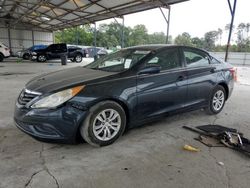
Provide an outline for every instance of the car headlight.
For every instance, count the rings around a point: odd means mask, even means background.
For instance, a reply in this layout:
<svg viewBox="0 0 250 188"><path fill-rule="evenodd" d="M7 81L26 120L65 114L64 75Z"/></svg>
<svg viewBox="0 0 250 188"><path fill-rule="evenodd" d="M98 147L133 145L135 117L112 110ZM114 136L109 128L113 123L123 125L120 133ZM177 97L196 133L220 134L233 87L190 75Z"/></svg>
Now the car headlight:
<svg viewBox="0 0 250 188"><path fill-rule="evenodd" d="M37 55L37 53L36 52L32 52L32 55Z"/></svg>
<svg viewBox="0 0 250 188"><path fill-rule="evenodd" d="M79 86L72 88L61 91L58 92L50 95L43 98L42 98L36 102L30 107L33 108L54 108L62 104L67 101L73 97L82 90L85 86Z"/></svg>

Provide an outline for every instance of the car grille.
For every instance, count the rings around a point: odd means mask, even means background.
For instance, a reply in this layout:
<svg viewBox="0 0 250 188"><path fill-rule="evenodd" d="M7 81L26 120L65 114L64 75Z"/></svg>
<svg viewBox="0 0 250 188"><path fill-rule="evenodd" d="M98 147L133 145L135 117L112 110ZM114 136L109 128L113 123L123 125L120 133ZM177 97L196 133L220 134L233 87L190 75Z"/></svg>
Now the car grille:
<svg viewBox="0 0 250 188"><path fill-rule="evenodd" d="M20 94L18 99L18 103L23 106L24 106L35 98L40 95L40 93L31 91L26 89L24 89Z"/></svg>

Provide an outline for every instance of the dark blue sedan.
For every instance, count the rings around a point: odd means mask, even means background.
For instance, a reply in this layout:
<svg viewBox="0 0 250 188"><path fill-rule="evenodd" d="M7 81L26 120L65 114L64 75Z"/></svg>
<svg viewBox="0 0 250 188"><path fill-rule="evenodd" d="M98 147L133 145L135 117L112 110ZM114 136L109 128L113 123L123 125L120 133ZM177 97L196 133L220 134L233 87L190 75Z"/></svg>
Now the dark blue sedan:
<svg viewBox="0 0 250 188"><path fill-rule="evenodd" d="M218 114L223 108L225 103L230 96L232 92L234 84L234 69L230 64L222 62L213 57L205 51L195 48L183 46L155 45L147 45L127 48L106 56L84 67L76 67L39 76L29 81L21 92L17 100L14 117L17 127L26 133L40 140L62 142L74 142L78 134L88 143L95 146L103 146L111 144L123 134L125 129L144 124L144 123L163 116L171 112L174 112L204 108L210 114Z"/></svg>

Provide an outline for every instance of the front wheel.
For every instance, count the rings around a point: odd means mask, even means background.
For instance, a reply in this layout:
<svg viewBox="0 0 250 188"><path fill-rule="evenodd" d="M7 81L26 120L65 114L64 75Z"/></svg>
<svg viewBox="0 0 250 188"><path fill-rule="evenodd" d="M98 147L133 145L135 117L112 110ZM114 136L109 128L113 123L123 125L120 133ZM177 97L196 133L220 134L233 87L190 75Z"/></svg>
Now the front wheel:
<svg viewBox="0 0 250 188"><path fill-rule="evenodd" d="M209 105L206 110L208 114L212 114L211 115L220 113L222 110L224 106L226 99L226 93L224 87L223 87L219 85L217 86L216 86L210 98Z"/></svg>
<svg viewBox="0 0 250 188"><path fill-rule="evenodd" d="M23 55L23 59L28 60L29 60L30 56L30 55L26 53Z"/></svg>
<svg viewBox="0 0 250 188"><path fill-rule="evenodd" d="M118 103L111 101L103 101L93 106L89 111L89 113L80 129L81 136L82 136L85 141L94 146L104 146L109 145L116 141L123 133L125 129L126 125L126 115L123 109Z"/></svg>

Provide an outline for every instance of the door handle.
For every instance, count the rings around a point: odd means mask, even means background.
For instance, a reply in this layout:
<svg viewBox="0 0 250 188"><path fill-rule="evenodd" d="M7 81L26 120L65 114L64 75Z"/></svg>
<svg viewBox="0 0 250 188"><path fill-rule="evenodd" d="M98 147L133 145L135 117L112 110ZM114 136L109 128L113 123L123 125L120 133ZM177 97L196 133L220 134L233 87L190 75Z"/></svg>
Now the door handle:
<svg viewBox="0 0 250 188"><path fill-rule="evenodd" d="M179 76L177 79L177 83L178 81L182 81L186 78L183 76Z"/></svg>

